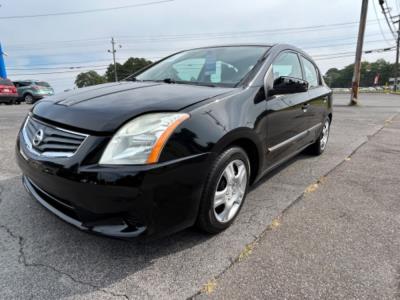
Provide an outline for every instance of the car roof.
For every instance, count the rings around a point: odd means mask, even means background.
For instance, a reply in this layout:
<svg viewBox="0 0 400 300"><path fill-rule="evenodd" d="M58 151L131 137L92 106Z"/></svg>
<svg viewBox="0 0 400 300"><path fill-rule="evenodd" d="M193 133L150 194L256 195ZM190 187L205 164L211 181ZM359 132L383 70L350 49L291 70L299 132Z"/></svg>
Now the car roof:
<svg viewBox="0 0 400 300"><path fill-rule="evenodd" d="M234 44L220 44L205 46L196 47L194 48L189 48L178 52L181 52L200 49L216 48L233 47L261 47L270 48L274 45L270 44L266 44L252 43L242 43L238 44L232 43Z"/></svg>
<svg viewBox="0 0 400 300"><path fill-rule="evenodd" d="M13 82L47 82L43 80L31 79L26 79L24 80L13 80Z"/></svg>
<svg viewBox="0 0 400 300"><path fill-rule="evenodd" d="M225 47L261 47L270 48L268 52L274 51L278 52L286 50L290 50L295 51L301 54L309 59L313 60L306 52L299 48L291 44L279 43L234 43L232 44L219 44L207 46L198 47L181 51L180 52L192 50L201 49Z"/></svg>

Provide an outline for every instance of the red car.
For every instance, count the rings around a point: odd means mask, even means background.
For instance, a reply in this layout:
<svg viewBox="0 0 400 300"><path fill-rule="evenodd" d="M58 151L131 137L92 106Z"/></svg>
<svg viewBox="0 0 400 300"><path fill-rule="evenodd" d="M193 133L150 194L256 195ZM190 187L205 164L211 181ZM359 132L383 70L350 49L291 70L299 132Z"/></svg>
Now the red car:
<svg viewBox="0 0 400 300"><path fill-rule="evenodd" d="M0 79L0 103L13 104L19 104L20 100L18 99L18 95L17 90L13 83L10 80L6 79Z"/></svg>

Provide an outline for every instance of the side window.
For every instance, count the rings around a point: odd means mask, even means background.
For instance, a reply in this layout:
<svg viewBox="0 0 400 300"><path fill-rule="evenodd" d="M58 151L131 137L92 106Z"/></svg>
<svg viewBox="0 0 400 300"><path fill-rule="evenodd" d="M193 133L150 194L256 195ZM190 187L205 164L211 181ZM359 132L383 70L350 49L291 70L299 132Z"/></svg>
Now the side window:
<svg viewBox="0 0 400 300"><path fill-rule="evenodd" d="M193 81L198 80L198 78L203 67L205 63L205 59L201 58L197 59L196 58L194 59L189 59L181 61L173 65L173 68L176 72L176 74L180 80L187 81Z"/></svg>
<svg viewBox="0 0 400 300"><path fill-rule="evenodd" d="M281 54L275 59L275 60L272 65L273 76L274 80L281 76L287 76L302 79L302 75L300 63L300 62L296 53L291 52L285 52Z"/></svg>
<svg viewBox="0 0 400 300"><path fill-rule="evenodd" d="M304 68L305 76L305 80L307 80L310 88L319 86L319 82L318 73L314 65L308 60L303 57L301 57Z"/></svg>

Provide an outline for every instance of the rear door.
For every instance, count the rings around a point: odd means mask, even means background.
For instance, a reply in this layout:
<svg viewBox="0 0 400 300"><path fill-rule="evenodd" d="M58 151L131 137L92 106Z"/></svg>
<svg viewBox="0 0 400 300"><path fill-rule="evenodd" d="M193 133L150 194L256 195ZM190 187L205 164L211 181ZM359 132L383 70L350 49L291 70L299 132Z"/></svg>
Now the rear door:
<svg viewBox="0 0 400 300"><path fill-rule="evenodd" d="M303 69L304 75L304 79L308 81L309 85L309 91L308 89L309 99L309 105L305 113L306 118L307 118L311 133L308 137L308 142L312 142L315 138L315 133L319 133L324 120L327 104L328 98L330 91L327 87L324 86L318 68L308 59L301 55L301 61Z"/></svg>
<svg viewBox="0 0 400 300"><path fill-rule="evenodd" d="M267 151L266 158L269 168L283 160L305 145L307 129L309 125L304 112L305 107L308 103L309 96L307 92L281 95L275 95L271 97L267 97L267 108L268 112L267 119ZM296 78L303 79L303 75L299 55L293 51L285 51L280 53L274 61L269 71L266 76L267 88L272 88L274 80L281 76L288 76Z"/></svg>

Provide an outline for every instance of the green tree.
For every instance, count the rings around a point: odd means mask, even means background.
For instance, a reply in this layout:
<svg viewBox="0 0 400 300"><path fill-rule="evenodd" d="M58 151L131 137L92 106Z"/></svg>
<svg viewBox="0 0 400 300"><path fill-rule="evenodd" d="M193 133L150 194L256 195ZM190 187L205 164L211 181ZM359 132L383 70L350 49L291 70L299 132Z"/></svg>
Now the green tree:
<svg viewBox="0 0 400 300"><path fill-rule="evenodd" d="M144 58L136 58L132 57L123 63L124 64L117 63L117 71L118 79L121 80L136 72L152 63L151 61L147 60ZM110 64L107 69L105 76L107 79L107 81L111 82L115 80L114 69L114 65Z"/></svg>
<svg viewBox="0 0 400 300"><path fill-rule="evenodd" d="M107 82L114 82L115 80L114 69L114 65L112 64L110 64L107 69L104 76L106 78ZM122 65L120 63L116 63L117 69L118 79L120 80L124 78L122 77L120 77L121 69L122 69Z"/></svg>
<svg viewBox="0 0 400 300"><path fill-rule="evenodd" d="M375 77L379 74L379 80L378 85L384 85L389 82L389 78L393 77L394 71L394 65L388 62L383 59L378 59L377 61L371 63L366 61L361 63L361 67L360 86L373 86ZM341 69L332 68L327 71L324 77L328 85L333 88L338 87L351 87L352 75L353 77L354 64L351 64Z"/></svg>
<svg viewBox="0 0 400 300"><path fill-rule="evenodd" d="M340 71L336 68L330 68L326 73L324 77L325 81L328 85L332 87L332 84L337 82L339 77L340 77Z"/></svg>
<svg viewBox="0 0 400 300"><path fill-rule="evenodd" d="M78 88L90 86L104 83L106 82L106 78L105 77L100 75L95 71L91 71L85 72L78 74L76 78L75 83Z"/></svg>

